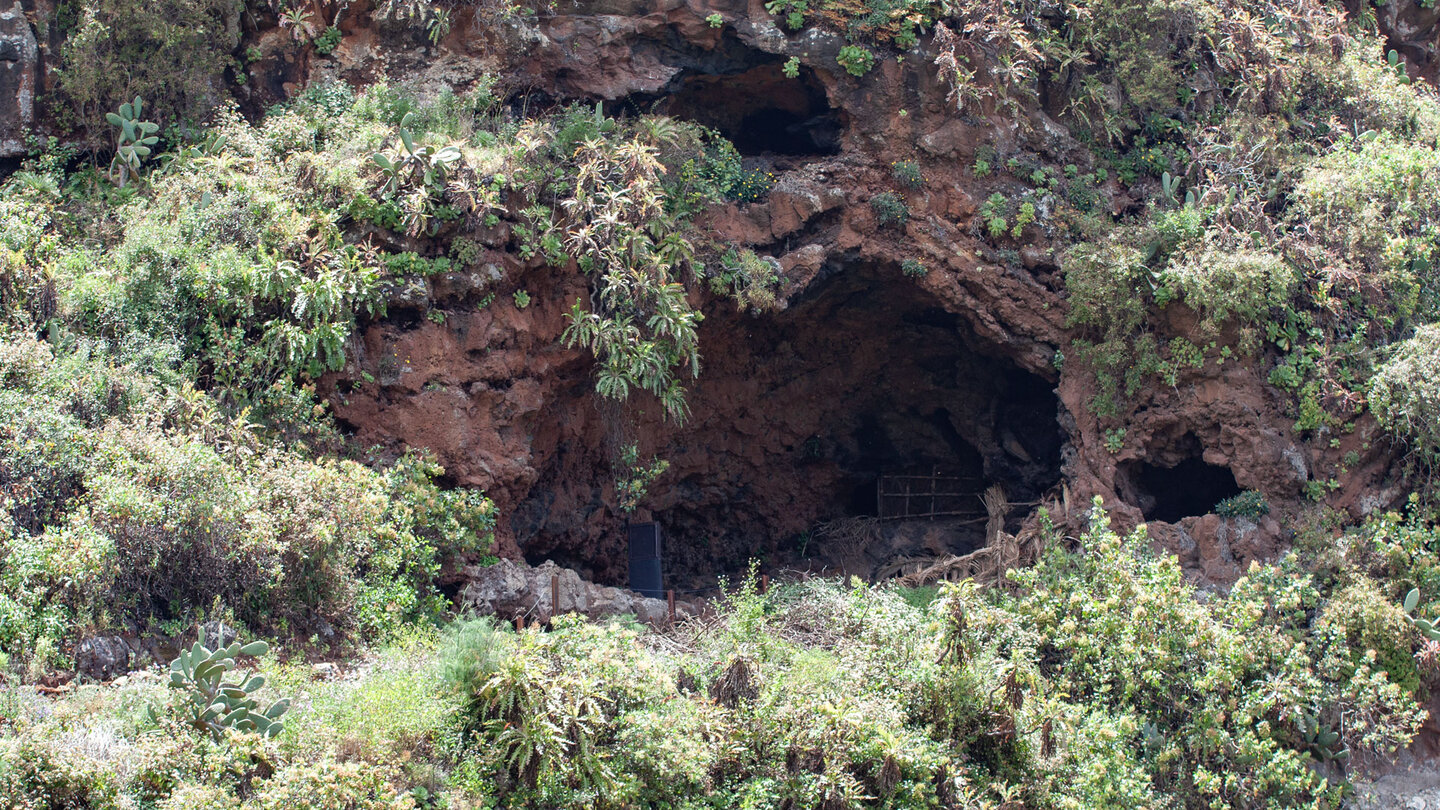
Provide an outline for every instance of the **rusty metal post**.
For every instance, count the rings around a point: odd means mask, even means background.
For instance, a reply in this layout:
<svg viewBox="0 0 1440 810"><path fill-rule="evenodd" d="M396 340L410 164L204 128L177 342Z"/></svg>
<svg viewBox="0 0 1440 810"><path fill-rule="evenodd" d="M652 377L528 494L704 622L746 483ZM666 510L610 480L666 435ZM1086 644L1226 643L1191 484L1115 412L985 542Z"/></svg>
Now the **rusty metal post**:
<svg viewBox="0 0 1440 810"><path fill-rule="evenodd" d="M760 592L762 595L768 593L769 582L769 578L768 574L762 574L760 581Z"/></svg>
<svg viewBox="0 0 1440 810"><path fill-rule="evenodd" d="M558 575L552 575L551 580L551 602L550 617L553 621L554 617L560 613L559 602L559 586Z"/></svg>
<svg viewBox="0 0 1440 810"><path fill-rule="evenodd" d="M676 615L675 594L673 589L667 591L667 597L669 621L673 624L676 619Z"/></svg>
<svg viewBox="0 0 1440 810"><path fill-rule="evenodd" d="M516 616L514 621L517 632L524 630L525 626L524 614L520 614Z"/></svg>

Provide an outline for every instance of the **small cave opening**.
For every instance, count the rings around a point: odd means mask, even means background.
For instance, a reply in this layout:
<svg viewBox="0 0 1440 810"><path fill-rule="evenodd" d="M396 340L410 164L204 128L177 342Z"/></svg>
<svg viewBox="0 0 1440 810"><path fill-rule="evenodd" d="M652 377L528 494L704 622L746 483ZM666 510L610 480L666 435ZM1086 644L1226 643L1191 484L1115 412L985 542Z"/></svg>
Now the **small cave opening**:
<svg viewBox="0 0 1440 810"><path fill-rule="evenodd" d="M1175 523L1187 517L1200 516L1213 512L1218 502L1242 492L1230 468L1208 463L1203 460L1199 441L1188 433L1182 441L1183 457L1166 463L1139 460L1122 463L1117 472L1117 484L1123 497L1138 508L1147 520Z"/></svg>
<svg viewBox="0 0 1440 810"><path fill-rule="evenodd" d="M742 156L753 157L765 155L797 157L823 156L840 153L842 135L847 123L845 113L831 108L824 88L812 69L801 66L796 78L786 76L779 61L766 61L735 72L721 73L682 72L661 94L637 94L611 104L611 112L643 111L690 121L716 130L733 143Z"/></svg>
<svg viewBox="0 0 1440 810"><path fill-rule="evenodd" d="M1059 482L1063 434L1059 421L1060 404L1052 382L1015 364L973 332L963 317L939 308L929 294L890 268L858 263L842 267L783 312L755 316L721 306L708 313L700 331L706 365L690 396L692 415L687 423L655 443L655 451L670 462L670 471L651 489L646 510L666 533L665 576L679 587L713 586L716 576L743 571L752 558L767 565L873 576L892 560L963 553L983 544L987 515L982 497L988 486L1001 485L1010 504L1007 528L1014 531L1033 503Z"/></svg>

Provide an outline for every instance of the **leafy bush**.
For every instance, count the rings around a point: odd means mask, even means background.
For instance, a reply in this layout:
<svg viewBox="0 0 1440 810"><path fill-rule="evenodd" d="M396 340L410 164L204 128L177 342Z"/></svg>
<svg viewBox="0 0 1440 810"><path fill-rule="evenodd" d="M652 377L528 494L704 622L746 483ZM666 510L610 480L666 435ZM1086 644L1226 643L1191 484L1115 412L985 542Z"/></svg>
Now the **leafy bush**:
<svg viewBox="0 0 1440 810"><path fill-rule="evenodd" d="M909 220L909 210L903 198L892 192L882 192L871 198L870 205L876 216L877 222L881 225L903 225Z"/></svg>
<svg viewBox="0 0 1440 810"><path fill-rule="evenodd" d="M875 55L865 47L854 45L845 45L840 48L837 57L837 62L850 75L856 77L862 77L873 68L875 61Z"/></svg>
<svg viewBox="0 0 1440 810"><path fill-rule="evenodd" d="M1117 537L1098 510L1077 551L1053 539L1036 568L1011 574L1013 587L983 591L970 582L914 591L822 580L778 584L762 595L753 575L727 591L713 618L662 634L625 622L558 617L549 631L515 631L485 619L458 622L440 640L424 632L378 654L352 681L315 684L306 665L268 665L266 675L297 698L279 739L152 734L143 719L105 726L160 698L142 686L73 696L0 747L0 801L35 807L31 783L172 807L183 798L219 809L249 794L246 807L388 806L416 801L575 808L800 806L903 807L943 806L1088 808L1334 806L1344 792L1341 772L1316 763L1390 751L1413 736L1423 716L1416 694L1426 677L1411 654L1418 635L1394 593L1415 583L1440 595L1440 566L1432 525L1387 516L1343 544L1356 556L1307 573L1293 554L1270 566L1253 565L1228 595L1197 599L1173 558L1155 556L1144 533ZM109 763L67 742L72 729L92 736L101 727L129 741ZM1391 565L1382 580L1364 572Z"/></svg>
<svg viewBox="0 0 1440 810"><path fill-rule="evenodd" d="M1143 536L1117 537L1099 520L1084 541L1084 555L1055 553L1019 578L1029 592L1014 604L1018 613L1063 654L1054 676L1065 693L1097 695L1113 716L1128 719L1134 745L1144 751L1144 765L1156 785L1189 784L1182 801L1238 806L1337 800L1340 788L1317 777L1307 762L1313 751L1297 718L1316 715L1320 726L1341 728L1337 744L1356 750L1387 751L1412 737L1419 717L1413 693L1401 690L1359 647L1336 639L1331 619L1311 619L1301 605L1321 599L1309 575L1299 572L1292 556L1273 569L1254 566L1226 600L1207 606L1194 599L1173 559L1150 557ZM1375 629L1389 644L1407 646L1412 635L1401 617ZM1352 600L1342 592L1329 602L1337 612ZM1341 715L1367 717L1367 723L1338 725ZM1336 653L1353 660L1350 666L1336 666Z"/></svg>
<svg viewBox="0 0 1440 810"><path fill-rule="evenodd" d="M1419 328L1414 336L1398 343L1389 356L1379 367L1370 382L1369 391L1370 405L1381 425L1398 440L1408 446L1416 459L1428 470L1440 464L1440 327L1432 325Z"/></svg>
<svg viewBox="0 0 1440 810"><path fill-rule="evenodd" d="M1178 294L1189 306L1203 313L1210 323L1218 325L1234 320L1244 323L1254 323L1265 317L1274 308L1282 307L1289 302L1296 275L1279 256L1238 248L1225 250L1207 249L1171 263L1161 277L1161 281Z"/></svg>
<svg viewBox="0 0 1440 810"><path fill-rule="evenodd" d="M1248 490L1236 495L1219 501L1214 508L1214 512L1221 517L1232 517L1257 518L1269 513L1269 505L1262 493L1252 490Z"/></svg>
<svg viewBox="0 0 1440 810"><path fill-rule="evenodd" d="M913 160L894 161L891 165L892 174L897 181L910 188L918 188L924 185L924 176L918 163Z"/></svg>
<svg viewBox="0 0 1440 810"><path fill-rule="evenodd" d="M125 0L74 0L72 26L65 30L57 78L59 90L68 102L78 124L90 129L102 123L104 114L138 95L154 106L156 116L164 123L201 123L224 96L223 71L234 64L230 54L238 45L240 4L234 0L158 0L138 8Z"/></svg>
<svg viewBox="0 0 1440 810"><path fill-rule="evenodd" d="M213 401L190 388L172 394L141 371L102 353L56 358L45 344L11 336L0 356L0 480L46 483L8 502L7 517L14 528L0 544L0 614L7 615L0 648L19 653L42 637L58 643L80 626L108 621L145 622L208 609L217 598L255 628L308 628L321 618L337 627L383 634L438 607L430 584L442 555L483 552L487 548L494 510L479 493L441 491L432 482L439 466L412 456L383 473L350 462L315 460L278 450L255 454L258 438L246 423L222 416Z"/></svg>
<svg viewBox="0 0 1440 810"><path fill-rule="evenodd" d="M245 807L257 810L332 810L339 807L348 810L393 810L416 807L410 796L399 796L387 780L385 771L372 765L321 761L313 764L298 764L282 769L273 777L261 783L253 799Z"/></svg>

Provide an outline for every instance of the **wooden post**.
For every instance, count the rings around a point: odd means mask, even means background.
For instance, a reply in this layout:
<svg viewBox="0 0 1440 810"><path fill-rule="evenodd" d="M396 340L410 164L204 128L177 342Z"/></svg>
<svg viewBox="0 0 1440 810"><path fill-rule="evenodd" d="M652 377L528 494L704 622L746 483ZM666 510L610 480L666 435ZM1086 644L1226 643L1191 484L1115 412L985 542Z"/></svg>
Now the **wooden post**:
<svg viewBox="0 0 1440 810"><path fill-rule="evenodd" d="M668 613L670 622L673 624L676 618L675 594L673 589L667 591Z"/></svg>
<svg viewBox="0 0 1440 810"><path fill-rule="evenodd" d="M550 612L552 620L560 612L559 603L559 588L558 575L552 575L551 580L551 608Z"/></svg>
<svg viewBox="0 0 1440 810"><path fill-rule="evenodd" d="M764 594L768 592L769 580L768 574L762 574L760 581L760 593Z"/></svg>
<svg viewBox="0 0 1440 810"><path fill-rule="evenodd" d="M515 625L517 632L524 630L525 626L524 614L520 614L515 617Z"/></svg>
<svg viewBox="0 0 1440 810"><path fill-rule="evenodd" d="M936 495L939 472L938 465L932 465L932 471L930 483L930 521L934 522L936 510Z"/></svg>

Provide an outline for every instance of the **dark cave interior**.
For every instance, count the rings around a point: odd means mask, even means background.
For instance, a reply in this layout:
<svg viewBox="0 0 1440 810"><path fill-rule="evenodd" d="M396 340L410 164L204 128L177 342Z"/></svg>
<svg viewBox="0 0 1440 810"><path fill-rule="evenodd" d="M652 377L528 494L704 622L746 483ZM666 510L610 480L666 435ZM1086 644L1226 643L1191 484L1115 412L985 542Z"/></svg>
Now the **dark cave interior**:
<svg viewBox="0 0 1440 810"><path fill-rule="evenodd" d="M730 140L742 156L810 157L838 154L846 122L844 113L830 107L823 87L811 69L802 67L795 78L785 76L780 62L764 61L737 71L716 73L686 71L676 78L663 94L636 94L607 105L610 114L647 113L666 115L712 128Z"/></svg>
<svg viewBox="0 0 1440 810"><path fill-rule="evenodd" d="M937 307L926 291L900 278L898 268L858 264L840 267L784 312L756 317L726 309L708 315L701 332L708 362L692 394L694 417L655 450L671 462L671 471L655 484L648 506L669 537L666 564L670 576L713 581L714 575L742 570L751 558L799 566L807 556L838 552L815 540L815 526L842 519L863 519L874 537L862 556L877 560L913 552L940 553L969 550L983 535L981 492L999 483L1012 503L1033 501L1058 482L1063 435L1058 422L1059 405L1052 383L1013 364L976 337L963 318ZM888 492L919 491L915 496L879 495L883 476ZM908 513L927 525L921 530L906 529Z"/></svg>
<svg viewBox="0 0 1440 810"><path fill-rule="evenodd" d="M1174 523L1186 517L1199 516L1211 513L1219 501L1237 495L1242 491L1229 468L1208 463L1203 460L1200 442L1193 434L1185 434L1177 443L1152 454L1157 461L1134 460L1122 463L1117 470L1117 486L1122 497L1141 510L1146 519Z"/></svg>

